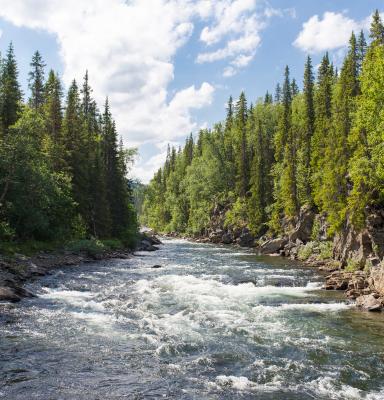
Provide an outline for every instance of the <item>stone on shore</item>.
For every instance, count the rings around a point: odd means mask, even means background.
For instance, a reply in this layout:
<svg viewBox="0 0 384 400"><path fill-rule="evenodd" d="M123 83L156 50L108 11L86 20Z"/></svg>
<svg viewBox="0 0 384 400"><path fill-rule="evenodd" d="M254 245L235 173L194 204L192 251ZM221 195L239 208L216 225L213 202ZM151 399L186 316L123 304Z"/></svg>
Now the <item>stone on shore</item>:
<svg viewBox="0 0 384 400"><path fill-rule="evenodd" d="M371 311L381 311L383 306L383 300L375 294L371 293L371 294L359 296L356 300L356 306L364 310Z"/></svg>
<svg viewBox="0 0 384 400"><path fill-rule="evenodd" d="M260 252L264 254L273 254L277 253L284 248L284 246L288 243L288 239L286 238L276 238L278 239L273 239L267 240L261 244L260 248Z"/></svg>

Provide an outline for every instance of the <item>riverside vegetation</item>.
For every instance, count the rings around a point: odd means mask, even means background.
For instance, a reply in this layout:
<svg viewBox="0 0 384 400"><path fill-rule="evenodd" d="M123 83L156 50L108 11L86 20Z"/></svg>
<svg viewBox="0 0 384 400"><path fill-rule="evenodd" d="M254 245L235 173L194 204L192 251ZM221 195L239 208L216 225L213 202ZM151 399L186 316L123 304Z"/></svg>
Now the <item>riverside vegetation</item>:
<svg viewBox="0 0 384 400"><path fill-rule="evenodd" d="M205 237L214 242L235 243L246 246L259 246L261 253L278 253L314 263L327 263L329 271L334 271L328 279L328 288L348 289L351 297L363 296L376 309L381 308L384 285L382 262L384 249L384 25L377 10L372 17L369 45L362 31L358 36L352 33L347 54L339 72L331 62L327 53L323 56L315 79L311 58L306 60L302 92L286 66L283 85L278 84L274 96L267 92L264 98L248 106L245 94L241 93L236 103L229 99L226 119L209 130L201 130L196 140L189 136L183 149L169 148L165 164L155 175L145 192L141 218L143 223L161 232L184 234L196 237Z"/></svg>
<svg viewBox="0 0 384 400"><path fill-rule="evenodd" d="M4 59L0 58L0 300L16 301L29 294L21 285L31 277L43 275L57 265L72 265L91 258L126 256L127 249L135 248L138 236L138 227L133 198L133 183L126 177L135 153L135 149L124 149L117 132L107 99L101 112L92 96L87 72L80 88L74 79L69 88L64 102L61 82L57 74L51 70L45 79L45 64L39 52L33 55L29 77L29 99L24 101L18 78L18 70L13 47L11 43ZM38 254L48 251L52 254Z"/></svg>
<svg viewBox="0 0 384 400"><path fill-rule="evenodd" d="M82 247L91 252L117 246L134 247L137 229L136 214L133 206L131 182L126 177L135 152L131 149L124 149L117 132L107 99L101 112L92 96L87 72L80 88L74 79L69 88L65 101L63 101L63 88L58 76L52 69L45 80L45 64L39 52L35 53L32 59L29 80L30 98L25 102L18 80L18 70L13 47L11 43L5 57L0 63L0 250L8 254L19 251L33 252L40 249L54 248L60 243L67 242L70 249Z"/></svg>

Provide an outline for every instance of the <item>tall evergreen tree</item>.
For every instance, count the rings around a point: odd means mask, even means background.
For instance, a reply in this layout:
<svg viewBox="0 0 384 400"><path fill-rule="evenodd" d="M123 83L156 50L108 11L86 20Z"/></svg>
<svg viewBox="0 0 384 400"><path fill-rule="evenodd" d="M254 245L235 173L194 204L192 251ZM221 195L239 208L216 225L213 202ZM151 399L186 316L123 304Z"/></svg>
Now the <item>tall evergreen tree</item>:
<svg viewBox="0 0 384 400"><path fill-rule="evenodd" d="M384 26L379 12L376 8L376 11L374 12L372 21L370 29L370 37L374 43L375 44L383 44L384 42Z"/></svg>
<svg viewBox="0 0 384 400"><path fill-rule="evenodd" d="M312 203L311 178L311 143L315 128L314 90L314 77L311 57L308 56L305 66L304 75L303 90L305 105L305 115L304 119L305 123L304 132L304 136L302 142L302 156L303 164L302 169L305 197L306 197L305 201L308 205Z"/></svg>
<svg viewBox="0 0 384 400"><path fill-rule="evenodd" d="M29 73L29 88L31 92L31 96L29 100L30 106L36 110L40 109L44 103L44 92L45 86L44 69L46 65L43 60L42 57L38 51L36 51L33 56L30 64L31 70Z"/></svg>
<svg viewBox="0 0 384 400"><path fill-rule="evenodd" d="M237 191L240 197L245 197L249 187L249 166L247 142L247 133L246 129L247 119L247 103L246 98L244 92L242 92L237 102L236 107L235 123L236 135L236 146L237 184Z"/></svg>
<svg viewBox="0 0 384 400"><path fill-rule="evenodd" d="M318 72L317 88L315 94L315 113L316 117L315 124L315 130L312 139L311 150L311 161L312 175L313 195L315 203L321 210L323 199L323 185L327 184L324 180L323 172L326 164L326 152L329 138L329 134L331 127L332 105L332 94L334 79L334 71L329 59L328 52L322 59Z"/></svg>
<svg viewBox="0 0 384 400"><path fill-rule="evenodd" d="M355 36L352 33L348 54L344 61L334 92L332 122L331 130L328 140L325 156L325 163L323 172L324 176L324 184L322 190L322 207L327 213L330 224L331 232L339 229L346 219L346 213L348 189L347 177L350 154L348 143L355 107L355 98L359 93L358 68L358 59Z"/></svg>
<svg viewBox="0 0 384 400"><path fill-rule="evenodd" d="M16 122L20 115L22 107L22 94L18 80L18 72L17 63L15 58L13 44L10 43L3 66L1 78L1 94L0 105L1 109L0 116L1 118L2 132L7 135L10 125L11 126Z"/></svg>

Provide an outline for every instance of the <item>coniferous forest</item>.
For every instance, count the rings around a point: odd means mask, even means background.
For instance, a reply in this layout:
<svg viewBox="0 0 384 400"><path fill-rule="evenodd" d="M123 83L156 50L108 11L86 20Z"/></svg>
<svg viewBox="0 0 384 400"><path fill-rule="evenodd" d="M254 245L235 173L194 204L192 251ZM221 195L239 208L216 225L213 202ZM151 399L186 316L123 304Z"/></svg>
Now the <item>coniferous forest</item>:
<svg viewBox="0 0 384 400"><path fill-rule="evenodd" d="M352 33L347 54L339 71L331 62L328 54L324 55L316 72L310 57L306 60L302 91L286 66L282 83L277 84L274 94L268 93L252 105L242 92L237 100L229 99L225 121L216 124L211 130L201 130L195 139L191 134L182 149L169 148L165 164L155 175L146 191L142 219L143 223L162 231L173 231L196 235L204 235L218 209L225 210L225 225L235 227L248 227L256 237L268 233L276 236L282 233L285 221L296 218L304 205L327 217L329 237L343 229L348 221L357 230L364 227L367 210L384 206L384 108L384 27L378 11L373 14L369 38L365 38L364 33Z"/></svg>
<svg viewBox="0 0 384 400"><path fill-rule="evenodd" d="M58 75L51 69L47 74L45 62L39 52L35 52L31 61L28 84L29 92L28 96L22 93L18 77L18 68L12 43L0 65L0 241L5 248L9 243L66 241L84 239L117 239L127 246L133 246L137 229L136 216L133 205L131 184L126 175L134 155L134 150L125 150L119 138L108 100L100 111L93 97L87 72L81 85L74 80L65 95Z"/></svg>

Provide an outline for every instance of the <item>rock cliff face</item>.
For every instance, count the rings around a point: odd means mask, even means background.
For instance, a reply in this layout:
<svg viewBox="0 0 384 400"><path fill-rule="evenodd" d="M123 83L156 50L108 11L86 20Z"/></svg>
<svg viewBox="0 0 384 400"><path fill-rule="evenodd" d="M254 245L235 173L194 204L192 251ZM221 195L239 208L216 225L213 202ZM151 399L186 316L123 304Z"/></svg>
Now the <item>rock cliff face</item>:
<svg viewBox="0 0 384 400"><path fill-rule="evenodd" d="M361 231L356 231L348 221L341 233L336 234L334 240L334 258L340 262L342 266L346 266L350 262L357 264L362 268L367 264L370 266L377 266L384 257L384 211L382 210L371 211L366 220L366 228Z"/></svg>

